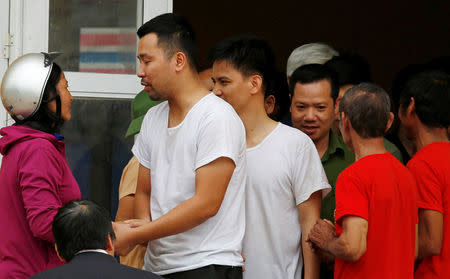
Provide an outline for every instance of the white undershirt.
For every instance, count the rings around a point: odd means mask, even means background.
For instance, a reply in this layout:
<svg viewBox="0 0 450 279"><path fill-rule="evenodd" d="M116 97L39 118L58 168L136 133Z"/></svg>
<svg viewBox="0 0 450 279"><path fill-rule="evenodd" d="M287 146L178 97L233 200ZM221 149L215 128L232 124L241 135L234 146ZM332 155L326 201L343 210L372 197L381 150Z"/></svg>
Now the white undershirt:
<svg viewBox="0 0 450 279"><path fill-rule="evenodd" d="M153 107L147 113L143 121L140 133L132 150L140 164L151 170L151 192L150 207L152 219L155 220L164 215L184 201L194 196L196 189L196 170L221 157L230 158L236 165L220 208L216 215L188 231L154 240L149 242L143 269L151 271L160 275L190 270L214 264L219 265L242 266L243 262L241 255L242 243L245 230L245 182L246 178L245 149L245 129L239 117L231 106L223 100L211 93L204 97L193 106L180 124L175 127L168 128L169 107L167 101ZM215 187L213 182L209 187Z"/></svg>
<svg viewBox="0 0 450 279"><path fill-rule="evenodd" d="M297 209L298 205L309 199L312 193L330 187L328 182L315 146L308 136L296 129L287 126L283 124L279 124L259 145L247 149L247 168L246 203L246 231L243 246L243 253L246 257L244 279L276 278L285 279L300 279L303 261L301 250L301 228Z"/></svg>
<svg viewBox="0 0 450 279"><path fill-rule="evenodd" d="M82 250L76 253L75 255L82 254L80 253L94 252L108 254L109 256L109 254L106 250L100 249L84 249L86 250Z"/></svg>

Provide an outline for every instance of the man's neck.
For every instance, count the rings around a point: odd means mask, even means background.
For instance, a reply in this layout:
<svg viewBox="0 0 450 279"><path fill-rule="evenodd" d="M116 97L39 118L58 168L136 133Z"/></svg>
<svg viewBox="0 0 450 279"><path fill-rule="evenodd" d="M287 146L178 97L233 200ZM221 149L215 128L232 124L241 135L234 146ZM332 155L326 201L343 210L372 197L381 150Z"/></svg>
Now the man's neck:
<svg viewBox="0 0 450 279"><path fill-rule="evenodd" d="M416 150L419 150L429 144L439 142L449 142L449 140L447 134L447 129L443 128L431 128L427 127L420 123L420 124L417 125L417 135L415 139L414 137L414 144L416 148Z"/></svg>
<svg viewBox="0 0 450 279"><path fill-rule="evenodd" d="M330 138L330 133L329 133L324 137L323 138L316 140L318 141L314 141L314 143L319 154L319 156L321 159L327 150L329 146Z"/></svg>
<svg viewBox="0 0 450 279"><path fill-rule="evenodd" d="M203 85L198 77L198 74L186 74L183 76L179 75L179 80L172 90L172 94L168 100L169 108L169 123L168 127L174 127L181 123L191 108L201 99L209 93L209 91Z"/></svg>
<svg viewBox="0 0 450 279"><path fill-rule="evenodd" d="M355 161L356 161L364 157L369 155L380 154L386 153L387 151L384 144L384 140L383 137L373 138L367 138L369 139L358 137L360 136L357 136L352 138L352 143L353 151L355 155Z"/></svg>
<svg viewBox="0 0 450 279"><path fill-rule="evenodd" d="M279 123L268 117L265 111L263 104L261 106L257 105L253 105L249 104L244 110L238 113L244 124L246 131L246 135L247 149L255 146L262 142L275 128Z"/></svg>

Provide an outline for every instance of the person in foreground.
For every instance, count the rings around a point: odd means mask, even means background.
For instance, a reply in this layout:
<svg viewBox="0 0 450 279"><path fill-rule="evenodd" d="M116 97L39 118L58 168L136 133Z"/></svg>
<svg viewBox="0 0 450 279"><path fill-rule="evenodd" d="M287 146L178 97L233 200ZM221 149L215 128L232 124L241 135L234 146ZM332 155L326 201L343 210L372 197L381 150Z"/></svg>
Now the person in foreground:
<svg viewBox="0 0 450 279"><path fill-rule="evenodd" d="M415 278L450 278L450 145L447 130L450 124L450 115L448 110L450 103L450 76L444 72L436 71L425 71L414 76L407 83L400 96L400 102L399 117L405 129L408 139L412 141L418 151L406 165L417 181L418 193L419 219L418 255L419 263L415 273Z"/></svg>
<svg viewBox="0 0 450 279"><path fill-rule="evenodd" d="M14 61L3 76L0 94L4 106L16 123L0 130L0 152L3 156L0 172L0 222L2 226L0 233L0 278L27 278L36 273L61 264L53 248L54 238L51 230L53 220L59 208L70 200L79 199L81 195L78 185L69 168L65 154L65 144L62 136L56 134L63 123L71 119L71 105L72 97L68 89L68 83L60 67L53 61L57 54L31 53L20 57Z"/></svg>
<svg viewBox="0 0 450 279"><path fill-rule="evenodd" d="M272 120L266 112L264 104L265 92L274 89L274 59L271 49L264 40L248 35L243 35L220 42L211 50L210 58L213 62L214 93L231 104L243 121L246 131L247 152L246 214L246 231L243 244L243 253L246 258L244 279L269 278L301 278L303 263L305 267L305 278L319 278L319 260L307 244L306 237L310 229L320 217L322 190L330 187L328 183L315 146L308 136L296 129Z"/></svg>
<svg viewBox="0 0 450 279"><path fill-rule="evenodd" d="M393 122L393 115L390 111L390 102L387 93L381 88L373 84L362 83L349 90L342 99L339 108L341 119L340 128L344 141L355 154L356 161L339 175L336 186L336 198L335 227L329 220L320 220L314 227L308 237L312 246L335 257L335 278L413 278L415 252L416 248L417 216L416 187L414 179L407 169L391 154L386 151L383 141L384 134Z"/></svg>
<svg viewBox="0 0 450 279"><path fill-rule="evenodd" d="M108 211L90 200L76 200L67 203L60 209L55 217L52 230L55 237L55 249L60 260L67 263L67 264L46 270L31 277L32 279L47 278L71 279L72 278L92 279L113 278L139 278L157 279L161 277L149 272L119 264L114 257L114 248L113 244L115 237Z"/></svg>
<svg viewBox="0 0 450 279"><path fill-rule="evenodd" d="M142 221L125 224L115 223L114 227L117 238L115 245L118 254L125 255L137 244L149 241L143 268L168 278L241 278L243 261L241 254L245 225L245 179L246 175L245 154L245 130L241 120L232 107L208 90L198 76L196 57L197 50L193 29L183 16L175 14L163 14L149 21L139 28L138 56L140 63L138 74L151 99L165 101L148 111L142 123L141 131L132 150L139 162L138 182L135 198L135 216Z"/></svg>

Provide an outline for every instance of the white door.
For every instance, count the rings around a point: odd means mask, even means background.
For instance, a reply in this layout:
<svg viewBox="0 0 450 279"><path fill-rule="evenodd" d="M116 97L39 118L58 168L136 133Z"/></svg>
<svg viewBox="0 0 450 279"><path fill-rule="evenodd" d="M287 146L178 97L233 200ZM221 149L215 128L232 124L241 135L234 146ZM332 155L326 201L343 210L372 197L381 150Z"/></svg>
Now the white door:
<svg viewBox="0 0 450 279"><path fill-rule="evenodd" d="M56 61L64 71L69 84L69 89L75 99L72 103L72 120L65 124L61 132L65 136L67 158L73 173L79 184L84 198L90 198L111 209L113 215L117 207L117 192L122 170L131 156L132 138L124 138L126 129L130 121L130 105L133 98L142 88L136 74L137 65L136 52L137 37L136 30L143 23L157 15L172 11L172 0L74 0L70 1L52 0L0 0L0 11L9 11L9 33L14 38L13 45L9 48L10 62L24 53L58 51L63 53ZM0 127L5 126L5 111L0 109ZM3 26L4 12L1 12L0 26ZM13 120L9 119L6 124L12 124ZM3 64L0 64L0 70L4 70ZM2 8L9 4L9 9Z"/></svg>
<svg viewBox="0 0 450 279"><path fill-rule="evenodd" d="M8 35L9 31L9 0L0 0L0 77L2 77L7 68L8 64L9 48L9 39ZM0 109L0 128L6 126L7 113L1 104ZM1 161L1 155L0 156ZM0 166L1 162L0 160Z"/></svg>

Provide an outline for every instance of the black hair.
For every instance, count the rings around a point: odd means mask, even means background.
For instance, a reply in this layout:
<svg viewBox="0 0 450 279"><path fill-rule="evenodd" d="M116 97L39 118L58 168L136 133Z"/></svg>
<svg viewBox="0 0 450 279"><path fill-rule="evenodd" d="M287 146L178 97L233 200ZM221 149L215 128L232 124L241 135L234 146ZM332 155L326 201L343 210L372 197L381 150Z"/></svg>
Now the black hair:
<svg viewBox="0 0 450 279"><path fill-rule="evenodd" d="M180 51L184 53L188 59L189 64L193 70L198 71L198 60L197 62L198 52L195 34L193 28L184 16L173 13L167 13L158 16L148 21L139 28L137 32L138 37L141 38L150 33L155 33L158 38L158 46L165 50L166 57L171 58L176 52Z"/></svg>
<svg viewBox="0 0 450 279"><path fill-rule="evenodd" d="M289 89L290 94L292 99L294 94L294 90L297 83L306 84L317 82L323 80L327 80L330 84L331 90L330 95L333 100L333 104L335 102L339 94L339 90L338 79L337 74L328 67L324 65L318 64L308 64L300 67L295 70L290 78Z"/></svg>
<svg viewBox="0 0 450 279"><path fill-rule="evenodd" d="M108 235L114 240L115 236L112 226L110 216L107 210L92 201L86 200L75 200L69 202L60 208L54 219L52 229L58 251L61 257L69 262L79 251L87 249L107 249Z"/></svg>
<svg viewBox="0 0 450 279"><path fill-rule="evenodd" d="M226 61L234 66L243 76L248 77L255 74L262 76L263 86L263 93L265 94L271 79L273 79L275 73L274 60L275 62L274 55L270 47L266 41L253 35L244 34L238 36L232 37L220 42L210 50L208 57L211 62L220 61Z"/></svg>
<svg viewBox="0 0 450 279"><path fill-rule="evenodd" d="M335 56L324 64L337 73L339 87L347 85L355 85L364 82L371 82L371 78L370 67L367 61L361 56L354 54L350 54L344 53L338 56Z"/></svg>
<svg viewBox="0 0 450 279"><path fill-rule="evenodd" d="M42 98L41 104L35 114L28 118L23 121L16 121L16 125L25 125L44 132L49 133L57 133L60 129L64 123L64 121L61 116L61 103L60 98L57 92L56 87L60 80L62 71L60 66L54 62L49 77L46 83ZM56 99L57 105L57 112L55 113L48 109L48 103Z"/></svg>
<svg viewBox="0 0 450 279"><path fill-rule="evenodd" d="M272 119L276 121L280 121L288 114L289 110L290 103L289 92L289 86L288 86L285 74L281 72L275 72L273 78L269 80L269 83L265 92L265 98L271 95L273 95L275 99L275 105L273 113L269 115Z"/></svg>
<svg viewBox="0 0 450 279"><path fill-rule="evenodd" d="M370 83L361 83L349 89L341 100L339 106L339 111L345 113L349 119L352 126L359 136L363 138L374 138L383 137L390 117L390 99L386 91L377 85Z"/></svg>
<svg viewBox="0 0 450 279"><path fill-rule="evenodd" d="M450 103L450 75L442 71L436 70L426 70L415 75L407 81L405 86L402 91L400 97L400 109L404 112L411 102L411 98L414 98L415 110L418 117L423 124L430 127L447 128L450 124L450 115L448 110Z"/></svg>

